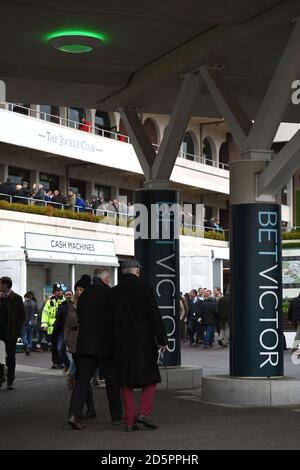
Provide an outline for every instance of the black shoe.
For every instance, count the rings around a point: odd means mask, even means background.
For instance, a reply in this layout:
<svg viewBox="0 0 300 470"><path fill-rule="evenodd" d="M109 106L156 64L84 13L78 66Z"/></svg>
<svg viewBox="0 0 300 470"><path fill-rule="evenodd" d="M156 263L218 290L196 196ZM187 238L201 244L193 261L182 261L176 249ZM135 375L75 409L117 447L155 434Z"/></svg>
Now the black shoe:
<svg viewBox="0 0 300 470"><path fill-rule="evenodd" d="M50 367L53 369L59 369L59 365L58 364L54 364Z"/></svg>
<svg viewBox="0 0 300 470"><path fill-rule="evenodd" d="M115 425L119 425L124 424L124 421L121 417L121 419L112 420L112 424Z"/></svg>
<svg viewBox="0 0 300 470"><path fill-rule="evenodd" d="M142 415L141 414L138 418L137 416L136 422L137 424L141 424L147 428L150 429L157 429L158 426L156 425L152 422L146 417Z"/></svg>
<svg viewBox="0 0 300 470"><path fill-rule="evenodd" d="M76 430L81 430L85 429L85 425L82 423L81 419L75 416L76 415L71 415L71 416L68 421L69 426L73 429Z"/></svg>
<svg viewBox="0 0 300 470"><path fill-rule="evenodd" d="M83 419L87 420L88 419L92 419L96 418L96 411L93 409L91 409L87 411L84 416Z"/></svg>
<svg viewBox="0 0 300 470"><path fill-rule="evenodd" d="M14 390L13 382L8 382L7 385L7 390Z"/></svg>
<svg viewBox="0 0 300 470"><path fill-rule="evenodd" d="M139 428L136 423L131 426L127 426L126 424L125 428L125 431L128 432L138 431L139 429Z"/></svg>
<svg viewBox="0 0 300 470"><path fill-rule="evenodd" d="M30 355L30 351L28 348L25 353L26 356L29 356Z"/></svg>

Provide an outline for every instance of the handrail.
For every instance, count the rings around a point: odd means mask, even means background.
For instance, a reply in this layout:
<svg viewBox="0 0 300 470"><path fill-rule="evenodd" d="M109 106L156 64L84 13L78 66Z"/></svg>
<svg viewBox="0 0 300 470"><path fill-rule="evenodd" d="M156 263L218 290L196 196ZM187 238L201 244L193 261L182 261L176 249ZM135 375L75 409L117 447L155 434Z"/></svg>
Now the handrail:
<svg viewBox="0 0 300 470"><path fill-rule="evenodd" d="M282 227L282 232L285 233L289 233L295 231L300 232L300 226L292 226L287 227Z"/></svg>
<svg viewBox="0 0 300 470"><path fill-rule="evenodd" d="M128 206L120 211L111 208L114 206L108 203L107 202L95 209L89 206L85 208L77 205L71 206L67 203L61 203L50 200L38 199L32 196L30 197L0 193L0 201L3 200L10 204L17 203L27 205L33 205L45 207L52 206L60 210L70 210L79 213L89 213L94 215L106 217L108 222L112 222L112 219L131 222L134 218L134 214L132 211L135 205ZM192 233L197 233L201 231L206 232L214 232L223 235L225 240L225 234L230 231L220 228L212 227L203 225L201 226L184 222L179 225L183 230L184 235L184 230L188 230L190 235Z"/></svg>
<svg viewBox="0 0 300 470"><path fill-rule="evenodd" d="M57 124L61 126L65 126L73 128L76 130L82 130L79 126L85 126L90 128L89 133L106 137L112 138L121 142L130 143L129 137L119 132L115 132L97 127L97 126L88 125L66 118L48 113L38 110L32 109L16 103L12 103L8 102L4 103L2 101L1 105L8 105L8 110L13 112L16 105L19 108L27 111L29 116ZM229 171L229 165L224 163L209 159L204 156L194 155L184 152L180 150L177 157L206 165L211 166ZM160 145L152 144L156 152L158 151ZM187 158L191 156L191 160ZM47 119L48 116L51 119Z"/></svg>
<svg viewBox="0 0 300 470"><path fill-rule="evenodd" d="M58 125L73 128L76 130L82 130L79 126L84 126L89 128L89 133L96 135L101 135L102 137L106 137L106 134L109 134L109 138L113 138L116 140L120 140L120 138L127 143L129 143L129 137L121 133L115 132L90 125L59 116L50 114L43 111L33 109L14 103L6 102L8 103L0 103L8 105L8 110L14 112L14 107L17 106L18 108L26 110L28 112L28 116L51 122ZM48 116L51 119L47 119Z"/></svg>
<svg viewBox="0 0 300 470"><path fill-rule="evenodd" d="M53 206L58 209L63 210L74 210L74 212L79 213L85 212L88 213L92 213L95 215L105 215L110 217L113 216L121 217L121 218L125 216L130 218L134 217L129 214L129 211L125 212L119 212L110 209L110 204L105 202L101 208L94 209L89 206L85 207L74 205L74 206L67 203L61 203L50 200L38 199L33 196L29 197L17 195L13 195L4 193L0 193L0 200L5 200L11 204L16 203L27 205L36 205L42 207Z"/></svg>

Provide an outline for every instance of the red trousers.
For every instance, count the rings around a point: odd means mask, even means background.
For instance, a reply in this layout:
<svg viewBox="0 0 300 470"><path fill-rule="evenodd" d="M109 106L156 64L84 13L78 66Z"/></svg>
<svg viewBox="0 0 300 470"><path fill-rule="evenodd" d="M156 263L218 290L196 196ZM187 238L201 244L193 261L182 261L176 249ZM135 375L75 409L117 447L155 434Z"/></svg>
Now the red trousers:
<svg viewBox="0 0 300 470"><path fill-rule="evenodd" d="M128 426L132 426L134 423L137 416L141 415L145 416L149 416L152 411L155 394L156 388L156 384L151 384L143 387L140 399L138 413L136 413L136 406L134 398L134 389L125 387L121 389L121 393L124 407L125 417L125 424Z"/></svg>

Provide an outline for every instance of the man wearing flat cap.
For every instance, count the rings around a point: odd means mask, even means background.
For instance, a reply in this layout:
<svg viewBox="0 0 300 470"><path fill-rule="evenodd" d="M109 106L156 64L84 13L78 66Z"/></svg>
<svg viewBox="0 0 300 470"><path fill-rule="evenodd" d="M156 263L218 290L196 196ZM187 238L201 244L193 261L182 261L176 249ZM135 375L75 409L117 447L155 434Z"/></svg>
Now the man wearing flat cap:
<svg viewBox="0 0 300 470"><path fill-rule="evenodd" d="M163 321L151 288L145 285L140 278L141 265L137 259L123 261L122 268L123 277L119 284L111 290L110 301L110 307L113 323L112 327L113 333L113 357L115 364L125 412L125 430L129 432L138 430L139 426L151 429L158 427L149 420L153 405L157 383L162 382L157 363L159 348L165 350L167 343L167 337ZM135 410L134 395L134 388L142 388L141 399L137 415Z"/></svg>

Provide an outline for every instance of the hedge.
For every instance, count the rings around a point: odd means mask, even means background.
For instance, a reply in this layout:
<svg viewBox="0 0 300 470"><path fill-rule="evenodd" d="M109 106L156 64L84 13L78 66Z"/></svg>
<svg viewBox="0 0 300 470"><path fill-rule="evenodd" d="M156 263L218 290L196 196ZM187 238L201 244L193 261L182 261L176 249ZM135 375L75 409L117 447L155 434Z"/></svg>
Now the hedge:
<svg viewBox="0 0 300 470"><path fill-rule="evenodd" d="M284 232L282 235L282 239L285 240L300 240L300 231L292 231L290 232Z"/></svg>
<svg viewBox="0 0 300 470"><path fill-rule="evenodd" d="M84 212L79 213L68 210L62 210L56 209L52 206L50 204L46 206L39 206L31 204L10 203L0 199L0 210L6 210L40 215L70 219L75 220L79 220L88 222L99 223L105 220L106 224L128 227L133 227L133 219L125 219L119 218L116 224L116 219L111 217L99 216ZM183 235L198 237L223 241L225 240L224 233L221 233L213 231L193 230L190 228L185 228L181 227L179 232Z"/></svg>
<svg viewBox="0 0 300 470"><path fill-rule="evenodd" d="M0 200L0 209L33 214L50 216L70 219L75 220L79 220L83 221L99 223L104 217L96 216L90 213L79 213L73 212L69 210L62 210L56 209L50 205L41 207L35 205L29 204L10 203L6 201Z"/></svg>

